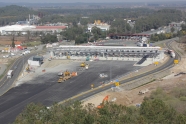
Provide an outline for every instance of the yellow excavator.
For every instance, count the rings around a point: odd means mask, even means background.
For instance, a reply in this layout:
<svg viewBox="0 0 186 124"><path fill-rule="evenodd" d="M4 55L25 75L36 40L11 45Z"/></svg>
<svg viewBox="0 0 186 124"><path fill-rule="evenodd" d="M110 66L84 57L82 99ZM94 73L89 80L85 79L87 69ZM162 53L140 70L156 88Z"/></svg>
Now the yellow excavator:
<svg viewBox="0 0 186 124"><path fill-rule="evenodd" d="M81 67L85 67L86 65L85 61L84 63L83 61L80 65Z"/></svg>
<svg viewBox="0 0 186 124"><path fill-rule="evenodd" d="M87 70L89 66L89 64L84 63L86 62L82 62L80 65L80 67L85 67Z"/></svg>
<svg viewBox="0 0 186 124"><path fill-rule="evenodd" d="M29 72L30 71L29 64L28 65L26 68L26 71Z"/></svg>

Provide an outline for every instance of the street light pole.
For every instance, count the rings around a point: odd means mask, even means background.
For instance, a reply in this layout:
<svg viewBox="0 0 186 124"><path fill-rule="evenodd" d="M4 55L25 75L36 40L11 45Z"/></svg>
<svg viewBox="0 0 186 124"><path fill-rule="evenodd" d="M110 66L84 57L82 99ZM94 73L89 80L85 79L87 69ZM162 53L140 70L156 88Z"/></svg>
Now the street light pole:
<svg viewBox="0 0 186 124"><path fill-rule="evenodd" d="M112 75L112 71L111 64L112 60L110 63L110 81L111 83Z"/></svg>
<svg viewBox="0 0 186 124"><path fill-rule="evenodd" d="M22 74L24 77L24 54L23 57L23 64L22 68L23 72Z"/></svg>

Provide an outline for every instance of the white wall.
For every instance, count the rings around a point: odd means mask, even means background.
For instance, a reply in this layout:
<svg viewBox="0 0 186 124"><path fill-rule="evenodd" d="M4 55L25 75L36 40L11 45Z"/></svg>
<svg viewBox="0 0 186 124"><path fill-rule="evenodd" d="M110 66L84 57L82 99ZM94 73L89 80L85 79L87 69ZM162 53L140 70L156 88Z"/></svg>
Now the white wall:
<svg viewBox="0 0 186 124"><path fill-rule="evenodd" d="M36 61L28 60L28 64L31 66L40 66L40 62L38 61Z"/></svg>

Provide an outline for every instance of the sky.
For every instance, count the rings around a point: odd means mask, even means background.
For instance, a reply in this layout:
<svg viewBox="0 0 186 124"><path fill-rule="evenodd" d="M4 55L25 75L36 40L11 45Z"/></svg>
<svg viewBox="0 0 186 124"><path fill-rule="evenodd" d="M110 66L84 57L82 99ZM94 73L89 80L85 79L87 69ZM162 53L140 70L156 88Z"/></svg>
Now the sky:
<svg viewBox="0 0 186 124"><path fill-rule="evenodd" d="M75 3L79 2L88 3L102 3L117 2L158 2L158 1L162 2L177 1L179 0L5 0L7 1L3 0L0 0L0 2L9 3L16 3L20 2L29 3ZM186 0L180 0L178 1L182 1L186 2Z"/></svg>

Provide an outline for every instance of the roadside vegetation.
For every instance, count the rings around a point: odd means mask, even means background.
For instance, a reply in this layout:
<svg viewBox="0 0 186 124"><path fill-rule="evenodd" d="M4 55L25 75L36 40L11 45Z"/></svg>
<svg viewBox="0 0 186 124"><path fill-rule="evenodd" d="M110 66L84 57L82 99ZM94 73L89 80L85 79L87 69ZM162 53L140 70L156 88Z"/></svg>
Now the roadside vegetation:
<svg viewBox="0 0 186 124"><path fill-rule="evenodd" d="M150 39L152 43L153 42L156 42L164 40L169 39L176 37L182 37L186 35L186 25L182 24L181 26L181 30L176 32L175 34L174 30L176 29L172 28L170 33L163 33L151 35Z"/></svg>
<svg viewBox="0 0 186 124"><path fill-rule="evenodd" d="M37 46L41 44L41 41L35 41L31 42L27 42L22 44L22 46L31 47Z"/></svg>
<svg viewBox="0 0 186 124"><path fill-rule="evenodd" d="M135 106L128 107L110 102L106 103L103 108L99 109L94 106L93 104L89 104L85 106L82 105L82 103L77 101L72 104L70 104L67 106L55 104L48 110L45 105L40 104L30 103L16 119L15 124L43 123L53 124L56 123L60 123L67 124L71 123L82 124L121 124L125 123L130 124L145 124L150 123L155 124L153 123L164 124L186 124L186 88L176 88L171 91L167 93L160 88L152 93L150 97L144 99L144 100L140 107L133 107Z"/></svg>
<svg viewBox="0 0 186 124"><path fill-rule="evenodd" d="M2 7L0 9L0 25L7 25L17 21L26 20L29 14L34 14L38 15L41 19L35 24L42 25L48 23L56 23L60 22L63 23L67 23L68 27L66 30L60 33L62 38L69 41L74 40L76 41L76 44L91 42L104 39L111 33L122 33L126 34L139 33L144 31L148 31L152 29L157 29L160 27L167 26L171 22L185 21L185 12L180 10L172 9L163 9L155 10L147 8L118 8L112 9L114 8L106 9L86 9L86 11L82 9L62 9L58 8L50 9L40 9L34 10L24 7L17 6L13 4L12 6ZM171 29L171 33L160 34L156 34L151 36L151 41L154 42L178 36L185 35L185 29L177 33L178 34L173 33L175 29ZM99 20L104 23L111 25L109 32L102 31L98 28L94 28L92 33L87 33L87 24L94 23L95 20ZM30 32L27 32L26 41L30 41L31 36L40 37L38 36L42 35L43 40L45 38L52 38L47 41L40 41L43 43L54 42L52 36L49 36L40 32L36 32L36 33L31 35ZM135 25L127 23L127 20L135 21ZM57 33L53 34L57 36Z"/></svg>

